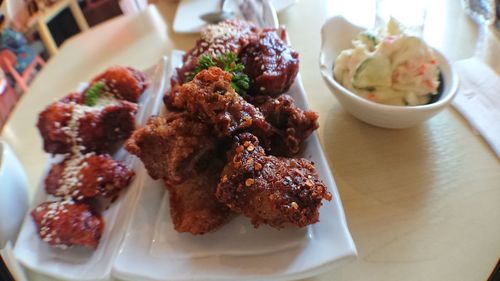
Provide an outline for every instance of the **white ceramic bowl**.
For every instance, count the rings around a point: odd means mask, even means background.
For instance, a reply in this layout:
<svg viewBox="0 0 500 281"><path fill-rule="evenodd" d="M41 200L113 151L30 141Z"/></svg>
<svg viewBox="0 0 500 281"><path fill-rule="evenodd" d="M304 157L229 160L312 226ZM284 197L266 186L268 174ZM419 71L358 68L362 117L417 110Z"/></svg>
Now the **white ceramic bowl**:
<svg viewBox="0 0 500 281"><path fill-rule="evenodd" d="M11 148L4 142L0 139L0 249L4 247L7 241L15 242L20 226L23 220L28 207L27 186L27 180L26 175L20 163Z"/></svg>
<svg viewBox="0 0 500 281"><path fill-rule="evenodd" d="M443 79L443 90L438 100L430 104L415 106L396 106L380 104L367 100L357 95L346 89L333 78L333 68L336 58L342 50L352 48L351 40L355 39L357 34L365 29L354 25L342 17L337 16L326 21L321 30L322 40L322 44L320 58L320 69L324 80L331 91L346 110L357 118L367 123L384 128L399 129L411 127L416 125L430 118L442 110L449 104L456 93L458 86L458 77L448 61L439 51L435 50L439 66Z"/></svg>

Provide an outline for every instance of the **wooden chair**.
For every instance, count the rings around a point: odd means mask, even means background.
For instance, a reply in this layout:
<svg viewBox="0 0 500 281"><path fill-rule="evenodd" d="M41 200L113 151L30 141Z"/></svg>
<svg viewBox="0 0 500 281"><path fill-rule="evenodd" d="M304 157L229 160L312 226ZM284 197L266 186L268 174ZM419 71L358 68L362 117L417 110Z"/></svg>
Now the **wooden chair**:
<svg viewBox="0 0 500 281"><path fill-rule="evenodd" d="M27 68L21 73L17 72L14 66L16 63L16 56L11 50L5 49L0 51L0 66L5 73L11 75L22 92L27 91L29 83L36 70L36 68L39 64L41 67L45 67L45 62L37 54L33 60Z"/></svg>

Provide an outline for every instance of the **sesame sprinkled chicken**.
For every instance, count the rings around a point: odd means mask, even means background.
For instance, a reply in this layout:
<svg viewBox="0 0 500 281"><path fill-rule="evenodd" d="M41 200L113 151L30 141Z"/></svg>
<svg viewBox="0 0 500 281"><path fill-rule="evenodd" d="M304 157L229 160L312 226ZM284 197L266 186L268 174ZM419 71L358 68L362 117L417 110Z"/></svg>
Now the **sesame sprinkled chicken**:
<svg viewBox="0 0 500 281"><path fill-rule="evenodd" d="M65 200L56 202L45 202L36 207L31 213L31 215L35 222L40 238L45 242L52 246L64 249L73 246L81 246L93 249L97 248L104 228L104 222L101 216L93 211L88 204L80 203L76 203L72 201Z"/></svg>
<svg viewBox="0 0 500 281"><path fill-rule="evenodd" d="M171 79L172 89L165 94L164 101L166 106L171 110L178 110L180 109L175 102L176 94L176 86L187 82L187 78L194 72L201 56L208 55L213 58L230 53L238 55L243 47L258 36L258 31L255 25L244 21L236 20L227 20L215 25L209 25L202 30L201 37L197 42L195 46L184 55L182 67L177 68L176 75Z"/></svg>
<svg viewBox="0 0 500 281"><path fill-rule="evenodd" d="M110 93L118 99L126 100L130 102L137 103L142 93L144 92L148 85L144 73L131 67L113 66L108 68L105 72L95 77L90 84L97 82L103 82L105 86L105 90Z"/></svg>
<svg viewBox="0 0 500 281"><path fill-rule="evenodd" d="M64 154L64 160L52 167L44 181L47 193L61 198L60 201L43 203L34 209L31 214L42 240L52 246L64 249L74 245L95 249L98 245L104 228L104 221L96 209L114 201L118 196L120 191L129 185L135 173L123 164L115 160L107 154L95 154L111 151L118 142L127 138L135 128L135 114L138 107L137 100L147 86L143 73L130 68L113 67L95 79L83 93L72 93L51 104L39 114L37 126L43 139L45 151L55 154Z"/></svg>
<svg viewBox="0 0 500 281"><path fill-rule="evenodd" d="M129 169L123 164L115 160L108 155L97 155L94 153L89 153L84 155L78 154L67 157L64 161L54 165L49 172L45 180L46 193L65 198L71 197L74 200L81 200L90 199L99 196L110 198L117 196L120 191L129 185L134 175L133 171Z"/></svg>
<svg viewBox="0 0 500 281"><path fill-rule="evenodd" d="M82 151L108 151L116 142L126 139L132 132L135 128L135 119L134 115L137 109L137 105L129 102L116 100L107 104L101 106L91 107L71 101L67 103L59 101L51 104L45 110L40 113L37 125L44 142L44 148L46 152L57 154L69 153L76 144L80 147Z"/></svg>

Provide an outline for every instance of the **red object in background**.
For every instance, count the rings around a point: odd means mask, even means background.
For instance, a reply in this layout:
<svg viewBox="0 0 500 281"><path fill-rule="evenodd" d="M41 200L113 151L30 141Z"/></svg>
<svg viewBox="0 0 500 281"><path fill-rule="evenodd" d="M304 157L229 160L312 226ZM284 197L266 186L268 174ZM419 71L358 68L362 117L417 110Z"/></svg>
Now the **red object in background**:
<svg viewBox="0 0 500 281"><path fill-rule="evenodd" d="M85 0L86 6L82 9L86 19L90 26L94 26L104 21L119 15L123 14L120 8L118 0Z"/></svg>
<svg viewBox="0 0 500 281"><path fill-rule="evenodd" d="M28 90L28 84L30 79L33 75L36 70L37 65L44 67L45 63L37 54L33 60L30 64L22 73L18 73L14 67L16 63L16 55L11 51L7 49L3 49L0 53L0 66L5 73L11 75L15 81L16 85L24 92Z"/></svg>
<svg viewBox="0 0 500 281"><path fill-rule="evenodd" d="M8 85L7 85L4 92L0 94L0 130L6 122L12 110L17 102L19 98L18 96L12 88Z"/></svg>

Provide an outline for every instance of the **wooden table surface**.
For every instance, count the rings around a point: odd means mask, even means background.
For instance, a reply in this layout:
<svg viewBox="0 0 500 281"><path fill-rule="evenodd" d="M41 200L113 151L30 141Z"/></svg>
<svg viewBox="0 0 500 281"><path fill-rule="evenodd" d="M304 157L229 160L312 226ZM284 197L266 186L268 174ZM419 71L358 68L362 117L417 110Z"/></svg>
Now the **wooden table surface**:
<svg viewBox="0 0 500 281"><path fill-rule="evenodd" d="M402 130L386 130L362 123L344 111L323 83L318 65L321 26L327 18L340 13L355 23L367 25L373 22L375 1L361 0L303 0L279 15L279 22L287 26L294 47L301 55L301 73L312 109L320 113L319 135L338 186L350 229L359 253L359 259L310 280L486 280L500 257L500 164L493 152L455 110L450 107L430 120L414 128ZM27 171L32 195L42 174L47 156L42 150L41 140L35 127L38 112L55 99L63 96L110 65L123 64L143 69L155 64L159 57L174 49L188 49L198 36L174 34L171 27L177 3L169 1L159 1L158 5L136 15L120 17L68 40L46 66L23 97L1 134L13 147ZM436 0L428 10L424 37L429 43L442 51L453 61L467 58L475 54L485 59L500 72L498 65L498 38L494 38L466 17L457 0ZM49 280L31 273L31 280Z"/></svg>

